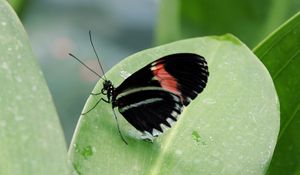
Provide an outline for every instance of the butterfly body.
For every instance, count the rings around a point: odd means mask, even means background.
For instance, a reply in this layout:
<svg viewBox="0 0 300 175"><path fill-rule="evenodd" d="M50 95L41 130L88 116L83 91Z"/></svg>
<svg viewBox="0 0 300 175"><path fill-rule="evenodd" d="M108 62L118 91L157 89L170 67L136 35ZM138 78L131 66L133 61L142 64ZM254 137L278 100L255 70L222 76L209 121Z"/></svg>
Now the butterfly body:
<svg viewBox="0 0 300 175"><path fill-rule="evenodd" d="M179 53L163 57L147 65L130 76L122 82L119 86L115 88L110 80L104 80L103 87L101 90L101 94L106 95L108 100L103 100L112 104L112 108L118 108L119 111L130 124L143 133L149 136L157 136L169 128L176 122L184 107L188 105L202 91L206 85L209 73L206 61L202 56L191 53Z"/></svg>

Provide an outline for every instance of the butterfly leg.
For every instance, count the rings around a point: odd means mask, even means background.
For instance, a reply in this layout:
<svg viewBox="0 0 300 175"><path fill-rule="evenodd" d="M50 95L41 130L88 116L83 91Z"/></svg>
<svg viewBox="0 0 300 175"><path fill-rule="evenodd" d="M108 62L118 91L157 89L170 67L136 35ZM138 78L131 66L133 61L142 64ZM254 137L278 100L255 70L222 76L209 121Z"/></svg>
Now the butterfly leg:
<svg viewBox="0 0 300 175"><path fill-rule="evenodd" d="M127 141L125 140L120 130L120 129L117 116L116 115L114 109L114 107L112 108L113 112L116 122L118 131L121 138L123 142L127 145L128 145Z"/></svg>
<svg viewBox="0 0 300 175"><path fill-rule="evenodd" d="M100 98L95 104L92 108L85 112L80 115L85 115L86 114L93 110L100 102L101 101L103 101L107 103L110 103L110 101L103 98Z"/></svg>
<svg viewBox="0 0 300 175"><path fill-rule="evenodd" d="M91 91L90 95L92 95L96 96L102 94L101 92L99 93L92 93Z"/></svg>
<svg viewBox="0 0 300 175"><path fill-rule="evenodd" d="M95 96L103 94L101 95L107 95L107 92L103 89L100 91L102 92L96 93L91 92L90 95L95 95Z"/></svg>

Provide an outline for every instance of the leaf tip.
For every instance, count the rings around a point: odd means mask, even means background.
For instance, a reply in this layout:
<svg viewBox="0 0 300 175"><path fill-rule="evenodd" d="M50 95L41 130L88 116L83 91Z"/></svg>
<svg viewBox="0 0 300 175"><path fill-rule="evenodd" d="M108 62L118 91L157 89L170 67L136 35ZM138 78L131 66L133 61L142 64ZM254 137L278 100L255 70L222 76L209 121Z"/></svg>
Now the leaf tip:
<svg viewBox="0 0 300 175"><path fill-rule="evenodd" d="M217 36L212 36L212 38L213 38L220 41L228 41L236 45L242 45L242 42L236 37L232 34L228 33L223 35Z"/></svg>

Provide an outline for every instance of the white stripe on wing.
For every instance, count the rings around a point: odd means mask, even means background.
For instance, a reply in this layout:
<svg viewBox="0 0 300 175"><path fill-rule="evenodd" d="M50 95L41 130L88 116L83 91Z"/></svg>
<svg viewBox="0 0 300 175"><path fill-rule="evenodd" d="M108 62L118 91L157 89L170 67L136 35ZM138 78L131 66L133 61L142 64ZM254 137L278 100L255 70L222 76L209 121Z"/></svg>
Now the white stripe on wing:
<svg viewBox="0 0 300 175"><path fill-rule="evenodd" d="M141 106L142 105L148 104L160 101L164 101L163 100L162 98L152 98L150 99L144 100L136 103L130 104L126 106L122 107L119 108L120 111L123 112L129 109Z"/></svg>

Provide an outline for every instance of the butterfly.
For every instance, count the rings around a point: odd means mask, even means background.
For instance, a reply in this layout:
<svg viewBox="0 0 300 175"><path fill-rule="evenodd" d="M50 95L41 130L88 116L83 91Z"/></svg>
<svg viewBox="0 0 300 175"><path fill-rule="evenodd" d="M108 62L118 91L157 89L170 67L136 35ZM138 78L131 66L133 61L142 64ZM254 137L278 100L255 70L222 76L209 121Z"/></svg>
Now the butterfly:
<svg viewBox="0 0 300 175"><path fill-rule="evenodd" d="M176 53L174 54L166 55L150 63L134 73L124 80L119 86L115 87L111 81L104 76L103 87L99 93L92 93L92 95L103 95L107 98L102 98L95 104L96 105L85 113L87 113L96 107L100 101L113 104L112 105L113 112L116 107L120 113L134 128L143 133L144 139L152 140L153 138L158 136L173 125L178 119L184 108L190 104L206 86L209 74L207 62L204 57L194 53ZM90 31L90 40L102 71L103 70L93 44ZM123 141L127 144L121 133L118 125L117 124L120 135ZM83 64L80 60L73 55L69 54ZM115 117L117 121L116 114Z"/></svg>

